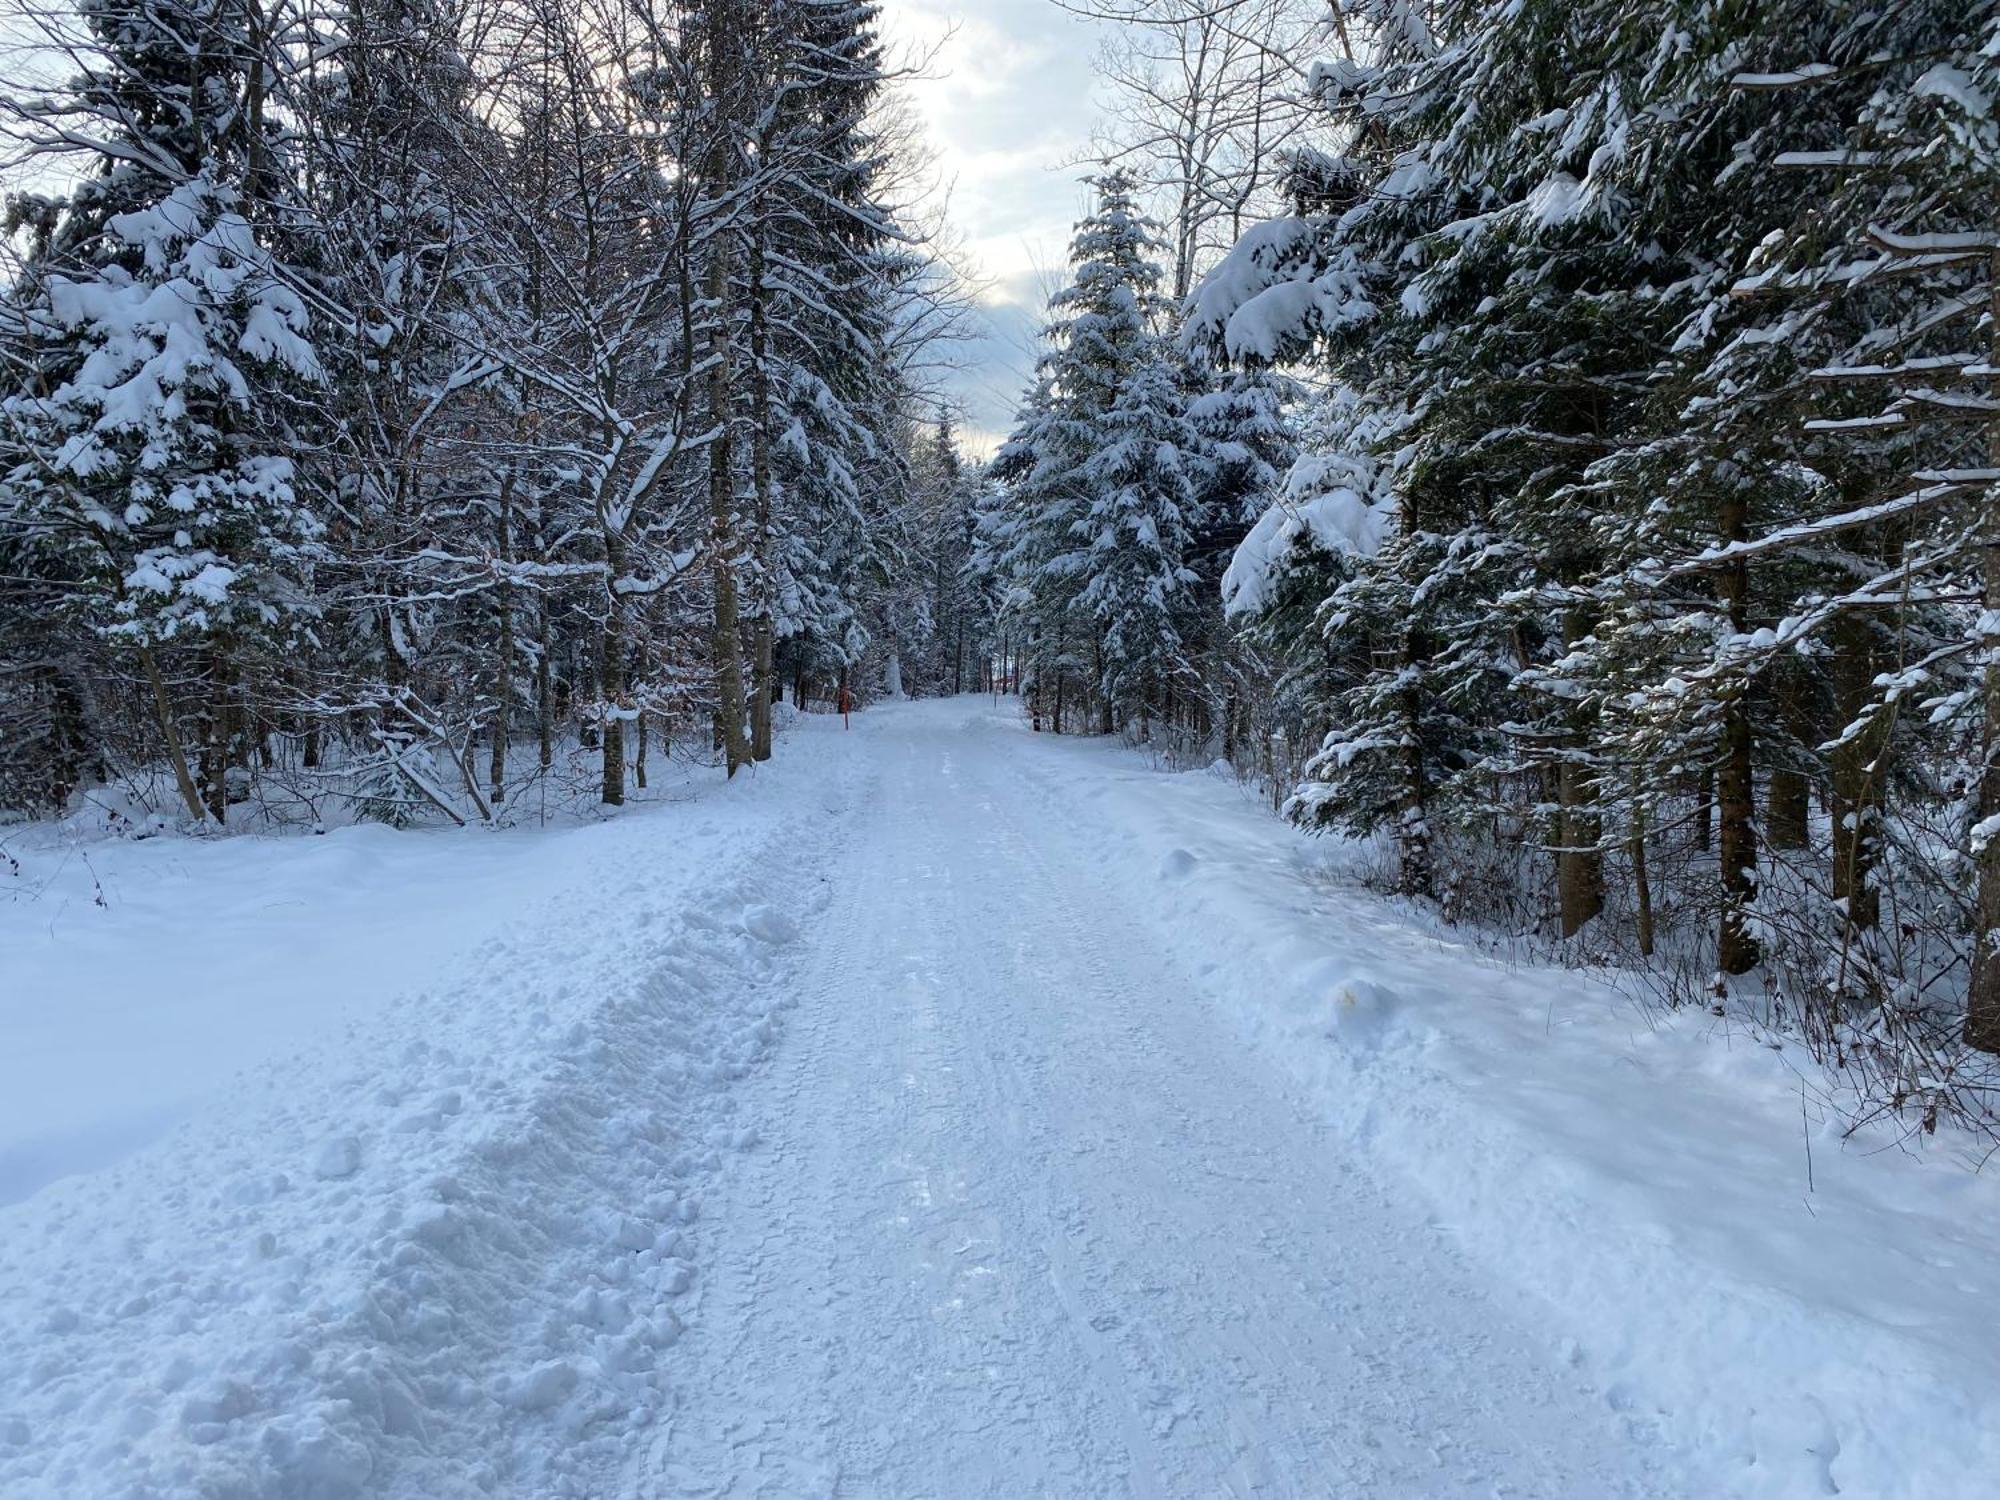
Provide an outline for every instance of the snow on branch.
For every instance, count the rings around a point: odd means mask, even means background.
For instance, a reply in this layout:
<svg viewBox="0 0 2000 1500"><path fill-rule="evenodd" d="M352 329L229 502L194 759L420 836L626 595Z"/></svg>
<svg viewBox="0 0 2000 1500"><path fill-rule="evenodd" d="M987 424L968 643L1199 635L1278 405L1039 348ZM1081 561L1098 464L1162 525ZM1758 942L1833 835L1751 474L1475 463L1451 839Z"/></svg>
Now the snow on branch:
<svg viewBox="0 0 2000 1500"><path fill-rule="evenodd" d="M1762 537L1707 549L1696 557L1670 570L1667 576L1678 576L1726 565L1897 516L1941 501L1972 487L1968 482L1947 478L1902 496L1775 531Z"/></svg>
<svg viewBox="0 0 2000 1500"><path fill-rule="evenodd" d="M1828 63L1809 63L1788 71L1763 73L1749 72L1737 74L1730 81L1731 88L1747 91L1775 91L1799 87L1837 75L1840 70L1836 65Z"/></svg>
<svg viewBox="0 0 2000 1500"><path fill-rule="evenodd" d="M1913 357L1894 365L1881 364L1823 366L1807 372L1806 379L1824 381L1849 381L1900 378L1919 375L1936 376L1941 374L1962 377L1985 373L1985 356L1969 353Z"/></svg>
<svg viewBox="0 0 2000 1500"><path fill-rule="evenodd" d="M1842 419L1826 418L1808 420L1802 424L1802 430L1809 432L1840 432L1891 429L1907 425L1908 417L1902 411L1890 411L1874 415Z"/></svg>
<svg viewBox="0 0 2000 1500"><path fill-rule="evenodd" d="M1776 268L1739 279L1730 287L1730 296L1740 297L1852 287L1868 281L1915 274L1966 263L1981 258L1982 251L1946 250L1907 254L1885 254L1882 258L1792 270Z"/></svg>
<svg viewBox="0 0 2000 1500"><path fill-rule="evenodd" d="M1865 233L1868 240L1893 255L1924 257L1946 255L1962 258L2000 250L2000 238L1991 233L1977 232L1900 234L1878 225L1871 225Z"/></svg>

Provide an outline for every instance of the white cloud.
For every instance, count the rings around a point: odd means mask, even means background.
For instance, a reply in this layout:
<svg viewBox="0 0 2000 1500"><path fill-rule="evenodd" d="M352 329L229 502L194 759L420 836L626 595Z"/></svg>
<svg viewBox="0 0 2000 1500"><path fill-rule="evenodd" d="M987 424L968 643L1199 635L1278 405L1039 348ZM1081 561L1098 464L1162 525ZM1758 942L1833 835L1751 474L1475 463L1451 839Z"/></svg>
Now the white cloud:
<svg viewBox="0 0 2000 1500"><path fill-rule="evenodd" d="M1097 117L1092 59L1102 30L1047 0L885 0L881 25L894 54L927 61L924 75L899 85L921 117L950 196L951 218L982 290L979 307L986 327L957 355L963 367L949 382L966 409L967 440L986 450L1007 429L1030 367L1046 272L1063 264L1072 227L1086 205L1080 181Z"/></svg>

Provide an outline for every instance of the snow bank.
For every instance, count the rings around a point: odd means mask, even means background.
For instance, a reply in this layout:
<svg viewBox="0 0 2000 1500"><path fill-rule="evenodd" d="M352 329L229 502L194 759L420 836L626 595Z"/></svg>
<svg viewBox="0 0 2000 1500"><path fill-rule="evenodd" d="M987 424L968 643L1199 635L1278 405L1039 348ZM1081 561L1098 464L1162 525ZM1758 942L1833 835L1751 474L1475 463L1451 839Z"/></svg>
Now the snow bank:
<svg viewBox="0 0 2000 1500"><path fill-rule="evenodd" d="M35 1037L32 1057L7 1061L9 1085L35 1088L31 1105L6 1102L19 1175L22 1124L73 1081L83 1090L54 1167L84 1168L75 1133L99 1129L113 1164L51 1184L0 1213L0 1495L72 1500L117 1496L457 1497L504 1489L540 1497L600 1495L669 1396L660 1356L676 1339L704 1191L727 1154L751 1143L730 1088L775 1037L793 943L823 902L820 872L868 773L859 741L814 725L797 731L783 761L675 804L560 834L402 836L364 830L307 842L152 843L95 854L111 905L64 910L68 870L0 938L0 1020ZM111 1053L109 1082L64 1073L64 1051ZM144 1059L179 1030L187 1040L147 1077ZM36 922L50 925L49 953L23 949Z"/></svg>
<svg viewBox="0 0 2000 1500"><path fill-rule="evenodd" d="M518 919L520 910L584 878L604 845L598 829L402 832L362 823L317 837L275 838L11 841L21 867L0 890L0 1020L10 1045L0 1051L0 1204L17 1202L61 1175L100 1168L162 1136L249 1067L369 1020Z"/></svg>
<svg viewBox="0 0 2000 1500"><path fill-rule="evenodd" d="M1801 1083L1811 1063L1685 1016L1664 1024L1592 980L1569 971L1501 967L1417 914L1338 879L1339 846L1284 829L1228 780L1207 771L1174 776L1146 769L1129 751L1043 738L1025 794L1041 803L1043 826L1100 848L1107 877L1141 883L1164 945L1210 981L1216 1011L1374 1166L1409 1182L1468 1253L1550 1309L1550 1357L1616 1411L1638 1438L1690 1451L1700 1470L1729 1475L1717 1498L1796 1500L1839 1493L1888 1500L1980 1495L2000 1461L2000 1363L1989 1312L2000 1292L2000 1184L1972 1173L1968 1145L1943 1139L1900 1152L1879 1134L1847 1142Z"/></svg>

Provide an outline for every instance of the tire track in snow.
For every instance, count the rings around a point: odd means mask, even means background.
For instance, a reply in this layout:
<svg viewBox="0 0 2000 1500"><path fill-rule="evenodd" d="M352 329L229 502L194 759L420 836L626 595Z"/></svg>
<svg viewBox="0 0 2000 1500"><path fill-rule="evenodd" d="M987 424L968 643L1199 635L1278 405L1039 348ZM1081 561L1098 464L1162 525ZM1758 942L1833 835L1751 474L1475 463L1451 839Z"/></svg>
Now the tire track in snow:
<svg viewBox="0 0 2000 1500"><path fill-rule="evenodd" d="M947 703L871 715L868 746L884 763L883 801L843 863L801 1020L766 1085L744 1096L772 1139L717 1194L702 1276L738 1291L702 1308L679 1350L680 1423L633 1474L632 1494L872 1496L1344 1495L1434 1500L1515 1495L1541 1500L1660 1499L1603 1408L1568 1386L1540 1343L1506 1313L1420 1213L1385 1190L1216 1027L1194 982L1162 957L1108 869L1121 855L1084 800L1054 783L1037 743ZM715 1442L732 1425L756 1442Z"/></svg>

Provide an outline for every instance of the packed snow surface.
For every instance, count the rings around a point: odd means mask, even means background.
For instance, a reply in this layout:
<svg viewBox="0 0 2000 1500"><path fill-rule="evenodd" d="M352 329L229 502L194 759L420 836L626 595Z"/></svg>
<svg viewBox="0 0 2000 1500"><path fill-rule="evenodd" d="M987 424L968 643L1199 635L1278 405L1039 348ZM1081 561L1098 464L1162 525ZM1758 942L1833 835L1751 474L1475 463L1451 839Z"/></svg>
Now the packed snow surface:
<svg viewBox="0 0 2000 1500"><path fill-rule="evenodd" d="M92 1497L1280 1496L1423 1500L1777 1500L1826 1495L1972 1500L1996 1468L1997 1196L1942 1137L1916 1158L1840 1141L1785 1052L1682 1025L1650 1028L1629 1005L1578 976L1500 966L1340 877L1338 849L1292 835L1222 775L1168 775L1120 747L1028 734L1010 707L965 698L803 723L758 772L579 830L101 845L24 860L22 898L0 908L0 1024L34 1043L3 1083L39 1091L0 1117L16 1204L0 1210L0 1497ZM55 1139L37 1116L74 1095ZM149 1072L150 1041L185 1037Z"/></svg>

